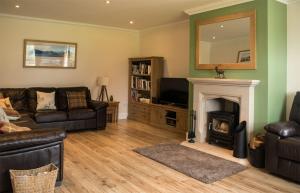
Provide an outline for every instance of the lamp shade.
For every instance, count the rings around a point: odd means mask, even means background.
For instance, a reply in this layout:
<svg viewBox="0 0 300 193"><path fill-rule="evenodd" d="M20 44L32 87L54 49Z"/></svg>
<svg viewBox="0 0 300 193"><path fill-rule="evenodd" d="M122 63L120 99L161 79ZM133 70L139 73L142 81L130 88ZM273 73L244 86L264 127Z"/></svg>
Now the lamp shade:
<svg viewBox="0 0 300 193"><path fill-rule="evenodd" d="M97 81L97 85L100 86L108 86L109 82L109 78L107 77L99 77Z"/></svg>

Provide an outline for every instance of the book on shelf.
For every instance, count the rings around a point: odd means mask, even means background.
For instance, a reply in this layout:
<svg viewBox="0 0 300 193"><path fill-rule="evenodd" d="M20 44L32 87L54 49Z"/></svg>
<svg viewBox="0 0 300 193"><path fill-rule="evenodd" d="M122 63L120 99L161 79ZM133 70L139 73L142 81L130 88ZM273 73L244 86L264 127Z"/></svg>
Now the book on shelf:
<svg viewBox="0 0 300 193"><path fill-rule="evenodd" d="M131 88L134 89L149 91L150 91L151 87L151 81L149 80L134 76L131 76Z"/></svg>
<svg viewBox="0 0 300 193"><path fill-rule="evenodd" d="M132 65L132 72L133 74L142 75L150 75L151 73L151 65L143 64L145 63L139 63L141 64L136 64Z"/></svg>

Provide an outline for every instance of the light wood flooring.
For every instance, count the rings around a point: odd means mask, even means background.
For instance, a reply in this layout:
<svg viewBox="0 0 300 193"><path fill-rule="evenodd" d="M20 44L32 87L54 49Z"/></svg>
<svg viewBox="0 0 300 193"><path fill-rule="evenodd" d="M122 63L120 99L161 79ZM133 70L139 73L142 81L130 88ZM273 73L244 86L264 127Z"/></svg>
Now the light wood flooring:
<svg viewBox="0 0 300 193"><path fill-rule="evenodd" d="M138 122L124 120L116 124L111 124L103 131L90 131L70 133L65 141L64 178L63 186L56 188L56 193L134 193L170 193L217 192L223 193L230 192L264 192L277 193L281 192L300 193L300 185L293 183L271 175L262 170L251 167L244 171L232 176L211 184L205 184L138 154L132 151L133 148L148 146L160 143L177 142L181 142L185 140L185 135L152 127ZM194 146L197 149L212 150L198 144Z"/></svg>

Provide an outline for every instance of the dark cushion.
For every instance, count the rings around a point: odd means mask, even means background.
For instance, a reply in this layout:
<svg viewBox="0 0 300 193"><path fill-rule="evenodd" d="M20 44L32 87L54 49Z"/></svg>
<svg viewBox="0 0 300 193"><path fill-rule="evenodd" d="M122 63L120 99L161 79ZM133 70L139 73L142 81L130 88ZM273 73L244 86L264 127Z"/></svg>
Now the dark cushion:
<svg viewBox="0 0 300 193"><path fill-rule="evenodd" d="M279 157L285 158L286 159L293 160L299 162L300 162L300 137L291 137L279 140L278 141L278 153ZM274 148L276 148L275 146Z"/></svg>
<svg viewBox="0 0 300 193"><path fill-rule="evenodd" d="M28 110L27 100L26 89L24 88L2 88L4 89L0 89L0 91L4 96L5 97L9 97L11 103L14 109L18 111L27 110Z"/></svg>
<svg viewBox="0 0 300 193"><path fill-rule="evenodd" d="M300 125L293 121L288 121L286 122L281 122L273 123L269 124L264 127L266 131L276 134L282 137L291 137L297 135L300 130Z"/></svg>
<svg viewBox="0 0 300 193"><path fill-rule="evenodd" d="M62 111L54 111L48 110L50 111L40 111L34 114L34 117L37 123L41 123L56 122L63 121L67 120L67 113Z"/></svg>
<svg viewBox="0 0 300 193"><path fill-rule="evenodd" d="M56 92L57 102L56 106L58 109L59 110L65 111L68 110L68 103L67 96L66 92L71 91L84 91L86 94L86 99L88 103L91 99L91 95L89 89L86 87L63 87L61 88L57 88Z"/></svg>
<svg viewBox="0 0 300 193"><path fill-rule="evenodd" d="M27 90L28 102L28 106L30 111L32 112L36 112L37 104L37 91L41 92L52 93L50 92L55 92L56 90L55 88L51 87L32 87Z"/></svg>
<svg viewBox="0 0 300 193"><path fill-rule="evenodd" d="M91 119L96 118L96 112L94 110L90 109L74 109L76 110L71 110L68 112L68 116L69 120L76 120Z"/></svg>
<svg viewBox="0 0 300 193"><path fill-rule="evenodd" d="M69 110L76 109L82 109L87 108L87 104L86 95L85 91L67 91L66 94L67 92L68 108Z"/></svg>

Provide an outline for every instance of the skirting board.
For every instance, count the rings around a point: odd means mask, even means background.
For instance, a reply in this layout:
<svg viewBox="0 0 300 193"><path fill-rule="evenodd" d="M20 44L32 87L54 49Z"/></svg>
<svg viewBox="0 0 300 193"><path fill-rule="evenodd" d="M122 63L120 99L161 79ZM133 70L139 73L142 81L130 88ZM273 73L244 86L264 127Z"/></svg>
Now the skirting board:
<svg viewBox="0 0 300 193"><path fill-rule="evenodd" d="M123 119L127 119L128 115L128 113L119 113L118 118L119 120Z"/></svg>

